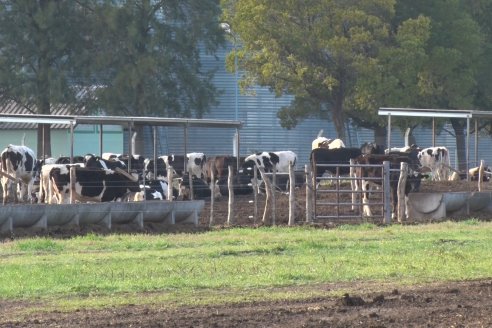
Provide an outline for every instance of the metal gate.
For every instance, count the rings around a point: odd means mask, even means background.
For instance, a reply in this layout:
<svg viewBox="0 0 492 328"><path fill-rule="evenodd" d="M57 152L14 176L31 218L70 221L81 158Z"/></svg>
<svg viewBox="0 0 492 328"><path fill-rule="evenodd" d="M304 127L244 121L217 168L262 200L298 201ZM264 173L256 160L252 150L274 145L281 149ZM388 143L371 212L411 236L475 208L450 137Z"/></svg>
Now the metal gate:
<svg viewBox="0 0 492 328"><path fill-rule="evenodd" d="M390 190L390 170L389 161L382 164L375 165L341 164L317 164L314 169L313 176L313 183L314 195L313 199L314 219L316 221L327 219L348 220L361 220L370 218L375 219L382 218L384 223L390 223L391 213ZM373 214L371 217L364 216L362 196L363 196L362 185L362 179L357 177L354 173L357 168L367 169L376 168L382 173L381 176L369 177L363 179L368 182L372 189L369 193L369 205ZM318 177L316 173L322 167L324 172L328 168L332 171L337 173L343 168L349 168L351 173L347 176L340 176L339 174L325 175Z"/></svg>

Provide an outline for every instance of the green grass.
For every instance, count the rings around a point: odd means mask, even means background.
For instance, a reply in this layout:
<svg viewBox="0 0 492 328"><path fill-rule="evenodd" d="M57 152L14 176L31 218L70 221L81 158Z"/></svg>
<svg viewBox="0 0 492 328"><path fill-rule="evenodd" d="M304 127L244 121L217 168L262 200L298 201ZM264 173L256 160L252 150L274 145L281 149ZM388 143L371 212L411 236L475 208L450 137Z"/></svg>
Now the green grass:
<svg viewBox="0 0 492 328"><path fill-rule="evenodd" d="M0 244L0 298L7 300L19 299L37 301L68 309L78 307L165 302L171 304L200 304L272 298L300 298L320 295L319 284L365 281L400 284L414 284L437 281L476 279L490 277L492 272L492 223L470 220L459 223L453 222L414 226L395 226L380 227L373 225L344 226L330 230L301 227L282 227L253 229L239 228L196 234L148 235L118 235L100 236L95 234L63 240L44 238L19 239ZM304 291L291 295L283 287L302 286Z"/></svg>

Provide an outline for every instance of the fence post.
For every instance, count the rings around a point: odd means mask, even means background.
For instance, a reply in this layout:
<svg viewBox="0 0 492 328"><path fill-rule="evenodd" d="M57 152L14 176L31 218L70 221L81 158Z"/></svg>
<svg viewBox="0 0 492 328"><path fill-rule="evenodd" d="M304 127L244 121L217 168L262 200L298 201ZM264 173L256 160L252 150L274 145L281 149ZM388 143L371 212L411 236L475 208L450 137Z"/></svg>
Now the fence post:
<svg viewBox="0 0 492 328"><path fill-rule="evenodd" d="M272 181L270 188L271 188L272 204L271 209L272 207L272 225L275 225L276 223L276 197L275 193L276 189L276 164L273 164Z"/></svg>
<svg viewBox="0 0 492 328"><path fill-rule="evenodd" d="M193 178L192 180L193 175L190 166L190 169L188 171L189 180L190 196L190 200L194 200L194 193Z"/></svg>
<svg viewBox="0 0 492 328"><path fill-rule="evenodd" d="M253 167L253 179L252 181L253 197L254 206L253 211L253 223L256 224L258 216L258 182L257 171L256 167Z"/></svg>
<svg viewBox="0 0 492 328"><path fill-rule="evenodd" d="M313 220L313 205L312 201L313 196L312 179L312 173L310 165L306 164L305 166L306 186L306 222L310 224Z"/></svg>
<svg viewBox="0 0 492 328"><path fill-rule="evenodd" d="M235 223L234 216L234 201L233 180L233 170L232 165L228 165L228 188L229 192L228 209L228 216L227 221L229 225L233 224Z"/></svg>
<svg viewBox="0 0 492 328"><path fill-rule="evenodd" d="M390 192L391 194L390 185L390 165L389 161L384 161L383 164L383 181L384 189L383 187L384 192L383 196L384 202L384 224L390 224L391 222L391 199Z"/></svg>
<svg viewBox="0 0 492 328"><path fill-rule="evenodd" d="M210 213L209 227L213 226L214 222L214 213L215 193L215 185L216 187L215 180L215 174L214 169L212 169L210 170L211 178L211 184L210 186L211 190L211 194Z"/></svg>
<svg viewBox="0 0 492 328"><path fill-rule="evenodd" d="M167 200L169 201L173 201L173 170L172 166L169 166L167 169L168 185L168 189Z"/></svg>
<svg viewBox="0 0 492 328"><path fill-rule="evenodd" d="M75 170L76 170L75 166L71 166L70 169L70 192L70 204L75 204L75 187L76 177ZM51 197L51 193L50 192L50 197ZM51 198L50 199L51 202Z"/></svg>
<svg viewBox="0 0 492 328"><path fill-rule="evenodd" d="M479 192L482 191L482 184L484 172L484 160L481 160L480 162L478 178L478 190Z"/></svg>
<svg viewBox="0 0 492 328"><path fill-rule="evenodd" d="M262 167L258 167L260 174L265 185L266 198L265 201L265 206L262 220L264 224L267 224L268 209L271 204L272 194L272 186L270 180L266 175L264 170Z"/></svg>
<svg viewBox="0 0 492 328"><path fill-rule="evenodd" d="M404 162L401 162L400 172L397 190L397 196L398 200L397 202L398 206L397 213L397 218L399 223L402 223L403 221L406 217L406 208L405 189L407 178L408 167L408 163Z"/></svg>
<svg viewBox="0 0 492 328"><path fill-rule="evenodd" d="M292 162L289 162L289 218L288 225L290 226L294 225L295 221L295 181L294 166Z"/></svg>

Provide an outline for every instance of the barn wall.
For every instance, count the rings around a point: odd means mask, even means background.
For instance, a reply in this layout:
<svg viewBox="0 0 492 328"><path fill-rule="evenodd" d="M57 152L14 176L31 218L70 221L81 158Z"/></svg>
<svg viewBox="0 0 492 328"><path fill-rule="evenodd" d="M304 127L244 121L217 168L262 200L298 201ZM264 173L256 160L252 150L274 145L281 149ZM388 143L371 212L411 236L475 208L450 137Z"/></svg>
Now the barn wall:
<svg viewBox="0 0 492 328"><path fill-rule="evenodd" d="M99 154L99 126L86 125L77 127L74 131L74 155L84 155L88 153ZM24 134L25 134L25 145L32 149L37 154L37 133L35 129L12 129L10 130L0 130L0 136L2 143L2 149L11 144L20 145ZM66 129L51 129L52 153L53 157L66 156L70 156L70 130ZM119 127L104 127L103 149L119 153L123 153L123 142L122 129Z"/></svg>

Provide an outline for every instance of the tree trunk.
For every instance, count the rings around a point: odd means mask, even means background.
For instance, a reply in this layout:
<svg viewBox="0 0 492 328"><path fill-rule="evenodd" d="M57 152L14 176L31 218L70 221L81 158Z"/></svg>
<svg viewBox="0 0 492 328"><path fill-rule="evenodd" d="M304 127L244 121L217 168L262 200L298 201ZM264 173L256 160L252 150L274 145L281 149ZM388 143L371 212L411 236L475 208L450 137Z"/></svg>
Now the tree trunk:
<svg viewBox="0 0 492 328"><path fill-rule="evenodd" d="M342 95L338 95L334 105L332 109L332 118L337 134L337 138L339 138L345 141L346 140L345 121L343 111L343 97ZM342 92L339 93L342 94Z"/></svg>
<svg viewBox="0 0 492 328"><path fill-rule="evenodd" d="M378 126L374 128L374 142L378 145L382 146L386 148L387 146L387 129L386 127L382 127Z"/></svg>
<svg viewBox="0 0 492 328"><path fill-rule="evenodd" d="M37 156L40 160L45 157L52 157L51 146L51 124L38 124L37 131ZM46 96L42 95L38 102L38 114L42 114L47 115L51 114L50 109L50 104L49 100Z"/></svg>
<svg viewBox="0 0 492 328"><path fill-rule="evenodd" d="M466 171L466 147L465 128L463 123L458 119L451 119L451 123L455 133L457 151L457 155L458 169L461 171Z"/></svg>

